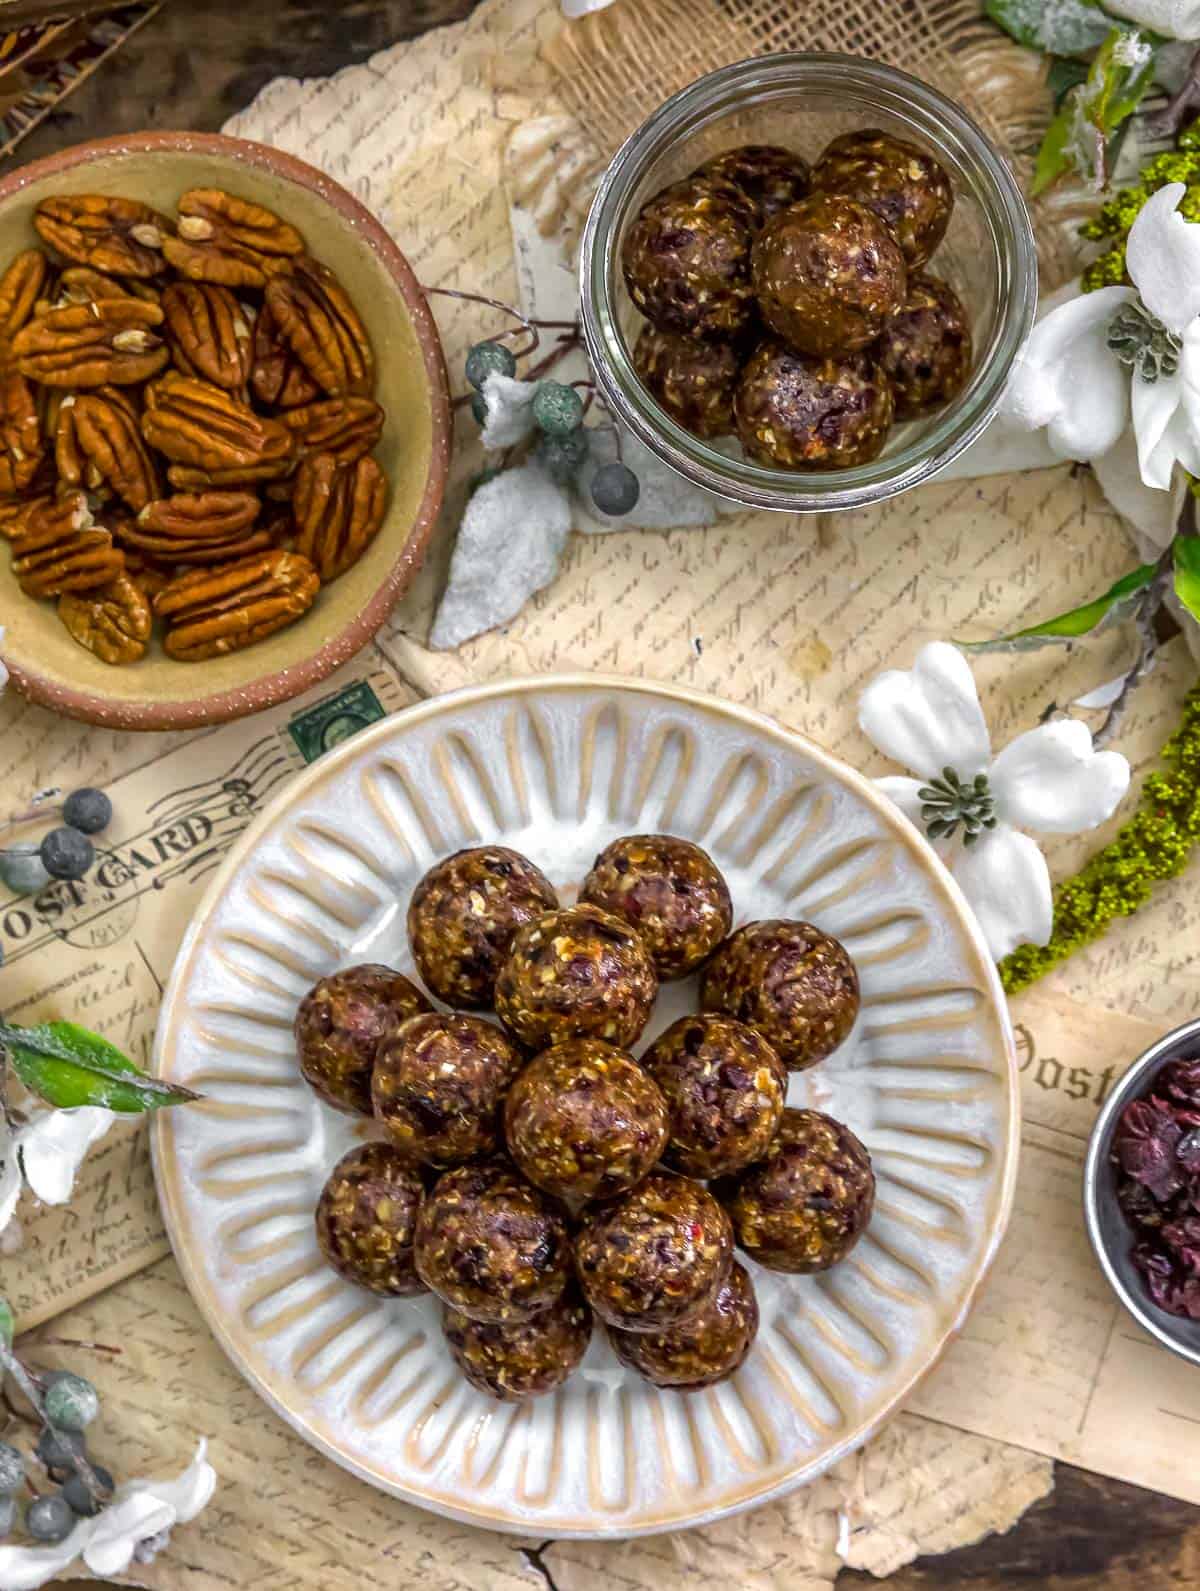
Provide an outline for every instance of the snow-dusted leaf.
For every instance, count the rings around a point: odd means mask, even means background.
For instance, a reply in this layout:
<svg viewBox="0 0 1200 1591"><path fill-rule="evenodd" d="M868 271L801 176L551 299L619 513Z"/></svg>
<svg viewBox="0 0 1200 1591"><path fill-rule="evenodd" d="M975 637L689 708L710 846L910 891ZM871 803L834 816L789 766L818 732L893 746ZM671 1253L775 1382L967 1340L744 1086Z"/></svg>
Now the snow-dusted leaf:
<svg viewBox="0 0 1200 1591"><path fill-rule="evenodd" d="M196 1093L146 1075L111 1042L67 1020L22 1027L0 1022L0 1043L7 1051L14 1070L26 1088L51 1105L67 1110L79 1106L98 1106L124 1113L136 1113L197 1099Z"/></svg>
<svg viewBox="0 0 1200 1591"><path fill-rule="evenodd" d="M1174 591L1180 602L1193 619L1200 620L1200 538L1193 536L1178 536L1173 544L1174 575L1173 580Z"/></svg>
<svg viewBox="0 0 1200 1591"><path fill-rule="evenodd" d="M1139 595L1155 576L1155 565L1146 564L1124 576L1100 597L1039 624L992 640L973 642L956 641L956 645L969 652L1026 651L1053 644L1070 644L1085 635L1099 632L1127 616L1136 605Z"/></svg>
<svg viewBox="0 0 1200 1591"><path fill-rule="evenodd" d="M1106 9L1116 16L1140 24L1164 37L1194 41L1200 38L1200 0L1105 0Z"/></svg>
<svg viewBox="0 0 1200 1591"><path fill-rule="evenodd" d="M1090 51L1102 43L1111 25L1110 20L1093 0L985 0L984 9L987 15L1021 44L1053 55L1068 56Z"/></svg>
<svg viewBox="0 0 1200 1591"><path fill-rule="evenodd" d="M496 372L487 377L481 390L487 416L480 433L483 444L488 450L497 450L520 444L533 434L535 423L532 413L532 403L539 383L525 382Z"/></svg>
<svg viewBox="0 0 1200 1591"><path fill-rule="evenodd" d="M589 535L629 529L659 530L706 527L716 523L723 514L739 512L741 507L695 485L674 471L627 431L621 434L621 459L638 478L640 490L637 505L625 516L606 516L593 504L590 493L591 481L598 469L617 458L616 433L609 427L589 428L589 456L577 476L576 528ZM732 453L739 445L731 439L727 449ZM718 443L719 451L726 451L726 447Z"/></svg>

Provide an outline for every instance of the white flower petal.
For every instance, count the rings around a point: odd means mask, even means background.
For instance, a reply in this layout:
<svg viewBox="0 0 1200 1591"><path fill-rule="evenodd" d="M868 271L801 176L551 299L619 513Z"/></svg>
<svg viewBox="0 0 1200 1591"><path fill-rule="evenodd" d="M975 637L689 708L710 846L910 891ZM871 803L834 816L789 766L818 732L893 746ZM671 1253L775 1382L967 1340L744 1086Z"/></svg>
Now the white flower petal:
<svg viewBox="0 0 1200 1591"><path fill-rule="evenodd" d="M961 845L949 860L950 869L975 913L992 957L998 961L1022 943L1047 944L1052 929L1053 911L1050 878L1046 862L1035 841L1002 824L970 846Z"/></svg>
<svg viewBox="0 0 1200 1591"><path fill-rule="evenodd" d="M162 1480L134 1483L144 1486L156 1496L174 1509L177 1522L187 1523L197 1516L212 1498L217 1484L216 1471L207 1460L207 1438L199 1442L193 1461L183 1473L174 1480Z"/></svg>
<svg viewBox="0 0 1200 1591"><path fill-rule="evenodd" d="M17 1156L17 1146L4 1121L0 1118L0 1234L12 1223L20 1197L22 1182L20 1167Z"/></svg>
<svg viewBox="0 0 1200 1591"><path fill-rule="evenodd" d="M174 1509L151 1493L138 1490L137 1483L124 1497L115 1496L113 1501L93 1522L93 1532L83 1549L83 1559L91 1571L102 1578L112 1578L125 1572L133 1558L134 1550L140 1541L170 1527L175 1521Z"/></svg>
<svg viewBox="0 0 1200 1591"><path fill-rule="evenodd" d="M81 1107L76 1109L50 1110L35 1114L29 1124L18 1132L17 1139L25 1179L34 1195L44 1203L58 1205L69 1201L79 1167L92 1145L107 1133L115 1118L112 1111L97 1107Z"/></svg>
<svg viewBox="0 0 1200 1591"><path fill-rule="evenodd" d="M1111 815L1127 790L1130 779L1129 761L1119 752L1094 750L1090 729L1079 719L1064 719L1048 723L1017 737L997 755L988 780L1002 821L1046 833L1076 833L1096 827Z"/></svg>
<svg viewBox="0 0 1200 1591"><path fill-rule="evenodd" d="M1136 436L1130 427L1108 452L1092 461L1092 469L1103 492L1112 506L1133 527L1139 555L1144 562L1153 562L1174 538L1186 483L1179 473L1173 477L1170 490L1148 487L1142 479L1138 465Z"/></svg>
<svg viewBox="0 0 1200 1591"><path fill-rule="evenodd" d="M1120 696L1125 684L1126 674L1122 673L1073 700L1072 705L1078 707L1091 710L1108 708Z"/></svg>
<svg viewBox="0 0 1200 1591"><path fill-rule="evenodd" d="M934 642L922 648L911 671L888 670L871 681L860 698L858 719L861 729L883 753L927 779L940 775L946 766L953 767L962 777L972 777L986 767L990 752L988 733L970 668L962 653L948 643Z"/></svg>
<svg viewBox="0 0 1200 1591"><path fill-rule="evenodd" d="M0 1544L0 1586L5 1591L34 1591L57 1577L70 1565L83 1549L92 1532L94 1521L81 1520L62 1543L35 1547L25 1547Z"/></svg>
<svg viewBox="0 0 1200 1591"><path fill-rule="evenodd" d="M1169 183L1150 196L1142 206L1130 230L1126 247L1126 268L1147 309L1173 331L1180 332L1200 313L1200 227L1184 219L1176 209L1187 191L1183 183Z"/></svg>
<svg viewBox="0 0 1200 1591"><path fill-rule="evenodd" d="M1130 288L1110 287L1066 299L1037 322L1019 357L1004 396L1001 410L1032 430L1045 426L1048 443L1059 457L1088 461L1110 450L1126 427L1129 413L1129 373L1107 346L1107 328L1119 307L1137 297Z"/></svg>
<svg viewBox="0 0 1200 1591"><path fill-rule="evenodd" d="M887 776L878 778L874 782L876 787L896 805L911 822L924 832L924 826L921 820L920 811L922 804L918 792L923 786L923 781L902 776Z"/></svg>
<svg viewBox="0 0 1200 1591"><path fill-rule="evenodd" d="M1131 408L1141 478L1148 487L1165 491L1170 489L1176 462L1193 471L1200 466L1200 452L1184 402L1185 393L1182 371L1178 369L1173 376L1162 375L1155 382L1147 382L1134 372L1131 379Z"/></svg>

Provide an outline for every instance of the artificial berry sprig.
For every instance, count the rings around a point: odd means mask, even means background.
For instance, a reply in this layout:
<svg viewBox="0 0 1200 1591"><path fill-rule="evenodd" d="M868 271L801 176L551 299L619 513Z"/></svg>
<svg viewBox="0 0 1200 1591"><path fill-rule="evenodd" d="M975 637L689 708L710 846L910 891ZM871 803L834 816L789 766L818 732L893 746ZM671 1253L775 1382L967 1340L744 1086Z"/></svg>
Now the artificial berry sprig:
<svg viewBox="0 0 1200 1591"><path fill-rule="evenodd" d="M83 787L70 793L61 806L62 825L51 829L38 841L15 841L0 849L0 881L16 894L36 893L53 879L76 880L85 876L95 862L95 848L90 836L105 830L112 817L112 802L103 791L93 787ZM8 828L45 819L50 801L61 793L56 789L39 793L23 811L11 815L0 827Z"/></svg>

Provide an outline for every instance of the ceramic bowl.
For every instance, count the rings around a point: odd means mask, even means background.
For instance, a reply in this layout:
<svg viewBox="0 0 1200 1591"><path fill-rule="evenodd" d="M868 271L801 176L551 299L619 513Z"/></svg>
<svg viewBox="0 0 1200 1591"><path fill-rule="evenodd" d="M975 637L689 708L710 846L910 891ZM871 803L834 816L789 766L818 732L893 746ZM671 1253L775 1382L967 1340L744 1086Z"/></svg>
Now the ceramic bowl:
<svg viewBox="0 0 1200 1591"><path fill-rule="evenodd" d="M895 1410L962 1325L999 1243L1011 1205L1018 1141L1015 1064L1004 998L971 912L926 841L869 782L812 744L755 713L677 687L583 676L486 685L425 702L361 732L290 783L241 838L210 886L179 953L158 1026L156 1070L205 1093L205 1103L157 1115L153 1140L163 1212L185 1278L217 1340L275 1410L320 1451L384 1490L458 1519L538 1537L633 1535L692 1526L766 1501L817 1475L864 1440ZM555 1393L515 1407L474 1392L449 1359L435 1299L384 1300L358 1290L324 1266L314 1238L313 1209L330 1168L373 1124L325 1108L299 1076L291 1027L298 1002L315 979L351 962L384 961L416 977L404 930L411 889L435 859L464 846L497 841L528 854L570 901L599 849L624 832L670 831L704 845L727 876L738 919L804 916L843 940L857 962L864 1001L853 1032L828 1061L791 1079L790 1099L844 1119L870 1148L879 1186L873 1222L850 1257L823 1276L783 1276L748 1261L763 1321L750 1356L732 1380L696 1393L658 1390L620 1366L599 1329L580 1368ZM665 985L637 1051L698 1001L696 978Z"/></svg>
<svg viewBox="0 0 1200 1591"><path fill-rule="evenodd" d="M389 506L383 527L362 560L323 590L305 618L250 648L199 664L168 659L158 642L137 665L107 666L72 640L56 616L56 603L29 600L18 590L6 555L0 555L0 610L5 628L2 652L17 688L41 705L86 721L133 729L183 728L226 721L293 697L324 678L366 644L410 584L423 558L442 501L452 428L445 365L435 324L410 265L377 220L341 186L311 166L262 144L216 135L163 132L92 141L26 166L0 180L0 265L39 241L30 220L37 202L49 196L97 192L132 196L170 215L179 196L191 186L219 187L273 209L302 232L316 257L339 276L367 326L377 363L376 397L388 417L376 456L390 478Z"/></svg>

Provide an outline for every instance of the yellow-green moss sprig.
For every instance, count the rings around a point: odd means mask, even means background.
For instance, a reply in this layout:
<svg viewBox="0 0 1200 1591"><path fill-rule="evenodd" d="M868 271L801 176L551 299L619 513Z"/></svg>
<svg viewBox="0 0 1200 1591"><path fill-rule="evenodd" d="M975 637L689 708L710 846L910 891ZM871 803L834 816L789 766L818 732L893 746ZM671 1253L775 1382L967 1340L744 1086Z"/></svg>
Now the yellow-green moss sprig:
<svg viewBox="0 0 1200 1591"><path fill-rule="evenodd" d="M1137 215L1151 194L1170 183L1182 182L1187 190L1178 210L1188 221L1200 221L1200 121L1196 121L1178 136L1178 147L1151 158L1142 169L1136 182L1122 189L1103 205L1097 215L1079 227L1081 236L1095 241L1114 240L1108 250L1083 271L1082 290L1089 291L1105 286L1128 284L1124 248L1128 234Z"/></svg>

